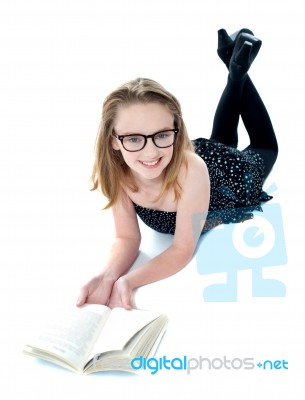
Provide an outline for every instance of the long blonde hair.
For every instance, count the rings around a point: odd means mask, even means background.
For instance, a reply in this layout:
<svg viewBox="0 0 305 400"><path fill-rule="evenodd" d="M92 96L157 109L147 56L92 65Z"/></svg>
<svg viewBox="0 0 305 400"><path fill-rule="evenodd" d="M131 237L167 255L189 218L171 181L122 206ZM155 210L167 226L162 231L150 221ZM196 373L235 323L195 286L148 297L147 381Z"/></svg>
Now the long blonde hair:
<svg viewBox="0 0 305 400"><path fill-rule="evenodd" d="M107 197L108 203L105 208L111 207L117 200L123 183L129 187L133 192L137 192L138 188L132 175L122 156L121 151L113 149L112 145L114 125L119 108L135 104L139 104L158 103L165 106L173 114L175 128L180 129L174 144L174 149L172 158L169 164L164 171L163 184L158 199L162 197L166 191L173 187L176 199L180 198L182 189L178 181L178 175L182 164L186 162L185 149L193 150L191 142L188 137L187 132L182 116L180 104L176 98L159 84L151 79L142 78L138 78L122 85L107 96L103 104L102 116L98 132L95 148L95 159L92 176L93 186L91 190L101 189L102 193Z"/></svg>

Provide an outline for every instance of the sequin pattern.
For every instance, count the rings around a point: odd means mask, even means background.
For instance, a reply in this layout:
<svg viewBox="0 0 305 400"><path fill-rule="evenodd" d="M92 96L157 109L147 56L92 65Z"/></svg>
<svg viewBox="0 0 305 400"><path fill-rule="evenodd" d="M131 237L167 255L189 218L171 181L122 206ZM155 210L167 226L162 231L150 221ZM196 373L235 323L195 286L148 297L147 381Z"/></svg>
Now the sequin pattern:
<svg viewBox="0 0 305 400"><path fill-rule="evenodd" d="M209 211L207 221L203 231L207 231L215 226L224 223L229 223L240 222L253 217L252 212L255 210L262 211L260 204L273 198L262 191L264 171L264 163L260 156L254 152L250 150L241 151L229 146L202 138L193 140L195 151L205 162L209 171L211 190ZM166 212L142 207L135 204L135 208L136 212L146 225L159 232L173 234L175 233L176 219L176 212Z"/></svg>

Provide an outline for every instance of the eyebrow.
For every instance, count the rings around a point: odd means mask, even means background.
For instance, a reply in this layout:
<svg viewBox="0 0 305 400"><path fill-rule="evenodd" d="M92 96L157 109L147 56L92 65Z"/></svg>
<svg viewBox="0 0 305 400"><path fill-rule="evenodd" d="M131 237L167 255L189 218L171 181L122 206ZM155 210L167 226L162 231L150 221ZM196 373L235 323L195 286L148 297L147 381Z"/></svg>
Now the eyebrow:
<svg viewBox="0 0 305 400"><path fill-rule="evenodd" d="M128 133L123 133L121 134L117 133L114 129L114 133L115 133L119 136L124 136L137 135L148 136L156 134L160 132L164 132L164 131L176 129L175 127L171 128L170 127L166 127L164 128L163 128L150 134L146 134L137 132L136 131Z"/></svg>

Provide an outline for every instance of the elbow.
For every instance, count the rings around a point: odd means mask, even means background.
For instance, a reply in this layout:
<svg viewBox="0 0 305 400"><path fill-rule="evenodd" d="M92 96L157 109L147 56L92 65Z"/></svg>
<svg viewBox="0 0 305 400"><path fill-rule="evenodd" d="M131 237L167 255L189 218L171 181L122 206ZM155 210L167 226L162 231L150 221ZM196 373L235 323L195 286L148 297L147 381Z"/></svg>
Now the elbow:
<svg viewBox="0 0 305 400"><path fill-rule="evenodd" d="M192 248L191 250L187 251L186 250L185 257L185 265L186 265L192 260L194 253L194 249Z"/></svg>
<svg viewBox="0 0 305 400"><path fill-rule="evenodd" d="M194 254L194 247L192 246L181 246L173 245L176 255L176 259L181 266L183 267L187 265L192 259Z"/></svg>
<svg viewBox="0 0 305 400"><path fill-rule="evenodd" d="M141 236L137 236L137 237L130 238L129 240L130 246L131 244L133 248L138 252L140 247L141 241Z"/></svg>
<svg viewBox="0 0 305 400"><path fill-rule="evenodd" d="M130 250L132 249L137 252L139 250L141 242L141 235L137 235L133 236L117 236L115 240L116 243L123 248L129 248Z"/></svg>
<svg viewBox="0 0 305 400"><path fill-rule="evenodd" d="M139 231L137 234L137 235L134 236L133 239L135 245L139 250L141 243L141 235Z"/></svg>

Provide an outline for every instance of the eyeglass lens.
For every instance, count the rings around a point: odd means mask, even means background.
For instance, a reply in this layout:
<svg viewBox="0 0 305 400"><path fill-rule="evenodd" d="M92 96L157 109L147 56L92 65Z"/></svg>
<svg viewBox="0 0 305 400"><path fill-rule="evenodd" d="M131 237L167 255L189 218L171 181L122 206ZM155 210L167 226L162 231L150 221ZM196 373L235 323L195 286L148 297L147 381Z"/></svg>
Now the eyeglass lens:
<svg viewBox="0 0 305 400"><path fill-rule="evenodd" d="M129 135L124 137L122 142L125 149L130 151L134 151L141 150L145 146L147 139L144 135L136 134L134 135ZM171 146L174 142L175 134L173 130L166 130L168 131L159 132L155 134L152 138L154 143L157 147L163 148Z"/></svg>

